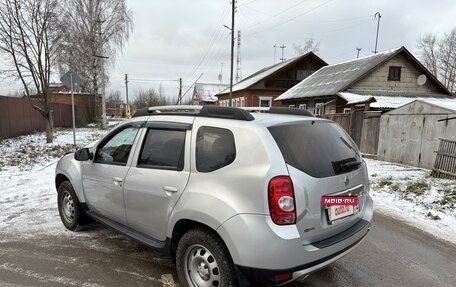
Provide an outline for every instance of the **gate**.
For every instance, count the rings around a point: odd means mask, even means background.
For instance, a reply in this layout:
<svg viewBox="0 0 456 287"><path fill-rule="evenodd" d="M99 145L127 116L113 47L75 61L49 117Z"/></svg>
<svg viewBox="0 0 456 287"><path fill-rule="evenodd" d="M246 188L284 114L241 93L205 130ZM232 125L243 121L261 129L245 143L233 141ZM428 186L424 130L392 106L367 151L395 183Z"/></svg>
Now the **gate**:
<svg viewBox="0 0 456 287"><path fill-rule="evenodd" d="M431 175L439 178L456 179L456 140L444 139L440 139L440 142L432 173Z"/></svg>

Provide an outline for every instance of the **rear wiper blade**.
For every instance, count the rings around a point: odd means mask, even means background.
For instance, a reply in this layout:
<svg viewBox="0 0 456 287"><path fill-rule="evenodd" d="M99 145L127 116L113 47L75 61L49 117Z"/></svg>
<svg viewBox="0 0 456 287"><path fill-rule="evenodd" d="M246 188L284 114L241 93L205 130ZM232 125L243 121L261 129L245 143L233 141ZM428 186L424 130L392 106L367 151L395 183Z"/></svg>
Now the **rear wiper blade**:
<svg viewBox="0 0 456 287"><path fill-rule="evenodd" d="M348 162L340 165L341 168L344 169L349 168L353 166L362 164L362 162L360 161L350 161L352 162Z"/></svg>

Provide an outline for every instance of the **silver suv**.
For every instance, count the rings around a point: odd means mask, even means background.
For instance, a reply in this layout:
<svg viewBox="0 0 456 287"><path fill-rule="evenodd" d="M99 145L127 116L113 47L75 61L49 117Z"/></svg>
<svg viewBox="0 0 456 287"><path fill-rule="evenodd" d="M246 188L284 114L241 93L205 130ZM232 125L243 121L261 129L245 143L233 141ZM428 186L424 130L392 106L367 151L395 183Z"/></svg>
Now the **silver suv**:
<svg viewBox="0 0 456 287"><path fill-rule="evenodd" d="M332 121L314 117L306 111L284 108L273 108L261 113L250 112L239 108L181 106L151 108L138 111L131 120L124 122L94 144L62 158L57 164L55 182L58 193L58 209L64 225L71 231L95 219L141 242L169 253L174 258L180 283L184 286L260 286L280 285L305 277L310 273L322 268L353 250L367 234L373 214L366 166L355 144L342 128ZM322 197L350 195L357 198L357 205L345 208L322 205Z"/></svg>

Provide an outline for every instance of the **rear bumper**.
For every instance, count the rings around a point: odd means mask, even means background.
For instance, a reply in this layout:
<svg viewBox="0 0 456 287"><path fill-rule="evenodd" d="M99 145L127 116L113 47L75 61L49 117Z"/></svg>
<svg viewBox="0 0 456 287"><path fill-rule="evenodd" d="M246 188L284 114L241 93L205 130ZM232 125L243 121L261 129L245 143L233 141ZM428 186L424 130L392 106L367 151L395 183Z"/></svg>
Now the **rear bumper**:
<svg viewBox="0 0 456 287"><path fill-rule="evenodd" d="M350 237L356 234L359 239L342 249L323 258L288 269L269 269L255 268L236 265L236 268L238 275L244 283L242 286L271 286L282 285L305 277L311 273L323 268L349 253L359 245L365 237L370 229L370 222L362 220L351 228L335 236L319 242L318 245L328 247Z"/></svg>

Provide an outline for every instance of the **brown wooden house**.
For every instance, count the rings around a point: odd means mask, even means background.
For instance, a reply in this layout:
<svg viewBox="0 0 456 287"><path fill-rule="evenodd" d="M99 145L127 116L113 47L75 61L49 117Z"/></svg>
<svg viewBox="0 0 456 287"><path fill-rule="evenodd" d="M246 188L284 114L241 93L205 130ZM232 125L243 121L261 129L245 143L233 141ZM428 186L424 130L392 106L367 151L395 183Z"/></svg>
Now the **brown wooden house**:
<svg viewBox="0 0 456 287"><path fill-rule="evenodd" d="M232 86L232 106L237 107L259 107L280 106L281 102L275 102L274 99L303 80L322 67L328 64L312 52L290 59L260 70ZM229 88L216 95L220 106L229 106Z"/></svg>
<svg viewBox="0 0 456 287"><path fill-rule="evenodd" d="M322 68L292 88L276 98L276 102L284 106L304 106L313 113L320 115L343 113L359 108L367 110L387 111L413 101L420 97L448 97L452 95L405 47L401 47L361 58L326 66Z"/></svg>

